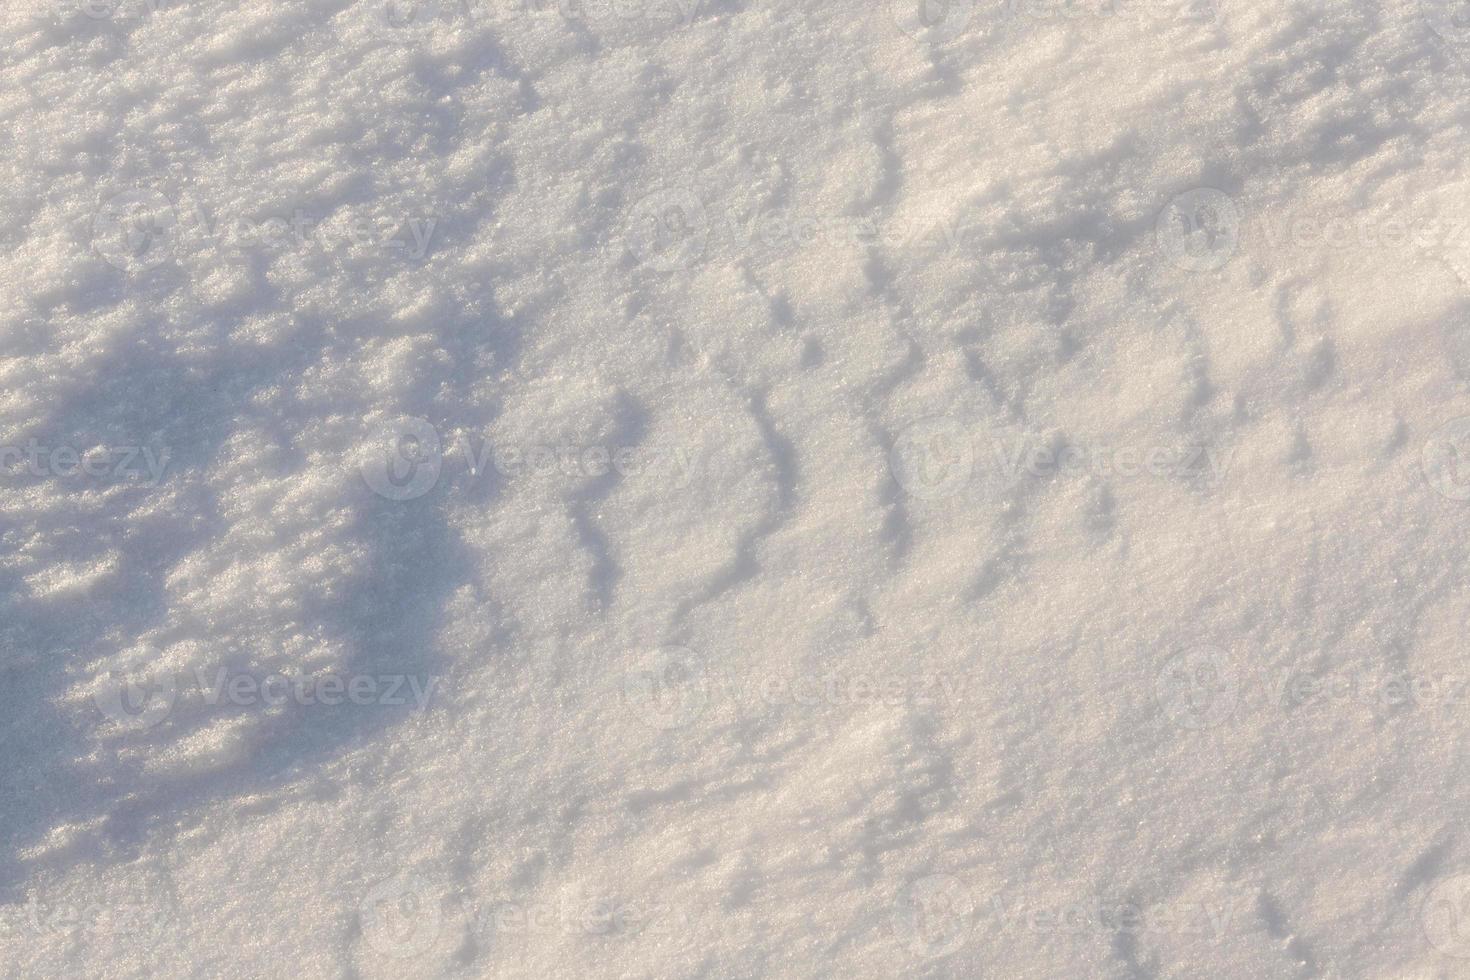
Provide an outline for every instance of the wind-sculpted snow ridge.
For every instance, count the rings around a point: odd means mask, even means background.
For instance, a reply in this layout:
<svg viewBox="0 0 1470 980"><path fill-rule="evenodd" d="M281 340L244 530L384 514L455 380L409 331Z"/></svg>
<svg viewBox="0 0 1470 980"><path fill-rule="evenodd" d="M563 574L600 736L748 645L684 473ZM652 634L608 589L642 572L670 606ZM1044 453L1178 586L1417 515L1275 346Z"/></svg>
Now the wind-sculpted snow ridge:
<svg viewBox="0 0 1470 980"><path fill-rule="evenodd" d="M0 975L28 977L1470 977L1470 838L1466 838L1470 515L1470 25L1455 4L1199 0L805 3L796 0L20 0L0 14L0 709Z"/></svg>

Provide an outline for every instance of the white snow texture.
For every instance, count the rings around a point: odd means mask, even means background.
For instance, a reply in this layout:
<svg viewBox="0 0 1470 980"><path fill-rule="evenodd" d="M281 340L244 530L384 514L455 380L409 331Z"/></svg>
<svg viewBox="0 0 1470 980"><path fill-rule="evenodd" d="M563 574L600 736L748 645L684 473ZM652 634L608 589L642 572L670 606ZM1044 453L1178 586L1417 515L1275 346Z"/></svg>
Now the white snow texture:
<svg viewBox="0 0 1470 980"><path fill-rule="evenodd" d="M0 977L279 978L1469 978L1470 954L1470 7L1433 0L3 0L0 42Z"/></svg>

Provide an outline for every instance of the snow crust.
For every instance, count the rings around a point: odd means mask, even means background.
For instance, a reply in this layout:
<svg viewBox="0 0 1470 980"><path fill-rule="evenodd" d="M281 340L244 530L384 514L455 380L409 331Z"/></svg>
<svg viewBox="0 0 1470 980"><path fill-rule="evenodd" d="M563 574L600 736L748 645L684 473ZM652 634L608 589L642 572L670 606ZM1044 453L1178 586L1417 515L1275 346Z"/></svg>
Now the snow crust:
<svg viewBox="0 0 1470 980"><path fill-rule="evenodd" d="M0 19L0 974L31 977L1470 977L1469 671L1470 451L1470 27L1453 4L1346 0L952 0L947 4L779 0L270 0L9 0Z"/></svg>

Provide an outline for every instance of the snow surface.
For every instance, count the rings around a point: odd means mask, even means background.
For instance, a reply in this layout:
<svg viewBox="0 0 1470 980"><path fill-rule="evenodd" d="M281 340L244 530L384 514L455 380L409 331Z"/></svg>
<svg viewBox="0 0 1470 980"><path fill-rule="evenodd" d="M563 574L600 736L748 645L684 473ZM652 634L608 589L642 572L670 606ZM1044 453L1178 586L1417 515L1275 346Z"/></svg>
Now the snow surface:
<svg viewBox="0 0 1470 980"><path fill-rule="evenodd" d="M1470 667L1463 649L1470 613L1470 15L1451 2L1346 0L844 0L5 0L0 61L0 975L26 977L1470 977Z"/></svg>

